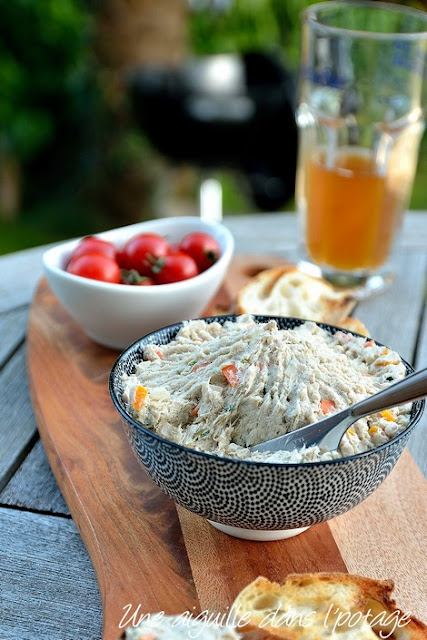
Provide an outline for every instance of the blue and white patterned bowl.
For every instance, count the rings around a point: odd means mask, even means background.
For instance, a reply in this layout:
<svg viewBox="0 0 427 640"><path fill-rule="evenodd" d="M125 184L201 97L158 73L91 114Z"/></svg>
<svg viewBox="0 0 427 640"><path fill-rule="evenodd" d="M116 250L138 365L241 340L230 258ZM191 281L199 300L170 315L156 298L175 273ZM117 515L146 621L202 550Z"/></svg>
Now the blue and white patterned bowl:
<svg viewBox="0 0 427 640"><path fill-rule="evenodd" d="M311 525L333 518L349 510L366 498L380 485L390 472L400 456L414 427L418 421L424 408L424 400L413 403L410 422L406 430L388 442L370 451L337 460L307 463L270 463L228 459L190 449L165 439L146 429L130 416L122 399L122 373L133 374L136 363L141 362L144 346L148 344L166 344L174 338L183 324L177 323L154 332L137 341L120 355L110 374L110 393L114 404L123 420L131 446L146 471L164 492L185 508L208 519L216 528L245 539L262 540L286 538L299 533ZM288 329L302 324L304 320L282 317L274 317L280 329ZM206 322L234 320L235 315L205 318ZM323 328L334 334L339 328L330 325L318 323ZM257 322L271 321L272 316L253 316ZM408 373L413 369L408 363L404 362Z"/></svg>

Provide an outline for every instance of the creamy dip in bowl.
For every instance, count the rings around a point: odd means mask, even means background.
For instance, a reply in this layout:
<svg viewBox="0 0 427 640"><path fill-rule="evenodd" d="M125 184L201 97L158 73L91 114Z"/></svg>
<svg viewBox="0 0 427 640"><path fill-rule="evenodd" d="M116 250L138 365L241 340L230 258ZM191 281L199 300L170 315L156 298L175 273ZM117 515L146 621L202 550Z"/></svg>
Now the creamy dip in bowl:
<svg viewBox="0 0 427 640"><path fill-rule="evenodd" d="M333 334L310 321L292 329L279 329L275 320L257 324L251 316L246 315L222 324L198 320L185 323L174 340L165 345L146 345L143 359L132 375L125 375L123 397L132 416L143 425L170 440L195 449L222 456L272 462L304 462L331 459L366 451L386 442L406 428L410 418L410 405L386 411L360 420L348 430L338 452L322 451L317 447L273 454L250 453L248 447L318 421L328 413L342 409L381 390L405 376L406 370L398 354L370 340L339 331Z"/></svg>
<svg viewBox="0 0 427 640"><path fill-rule="evenodd" d="M252 316L222 316L172 325L142 338L120 356L110 375L110 390L113 401L123 419L134 451L153 479L180 504L205 517L227 532L252 539L271 539L293 535L313 523L327 520L352 508L379 486L395 464L423 408L422 401L360 420L347 433L338 452L324 451L314 447L288 453L258 454L248 451L251 445L304 425L376 392L402 377L412 369L395 352L371 340L327 325L295 319Z"/></svg>

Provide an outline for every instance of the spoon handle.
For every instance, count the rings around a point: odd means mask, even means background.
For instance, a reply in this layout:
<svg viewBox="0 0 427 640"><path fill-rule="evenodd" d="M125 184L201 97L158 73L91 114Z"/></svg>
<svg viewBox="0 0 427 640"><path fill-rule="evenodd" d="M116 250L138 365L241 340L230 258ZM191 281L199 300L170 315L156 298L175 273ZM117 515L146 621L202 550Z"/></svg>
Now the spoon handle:
<svg viewBox="0 0 427 640"><path fill-rule="evenodd" d="M350 414L355 420L383 410L419 400L427 396L427 368L421 370L408 375L398 382L391 385L387 388L359 402L351 409Z"/></svg>

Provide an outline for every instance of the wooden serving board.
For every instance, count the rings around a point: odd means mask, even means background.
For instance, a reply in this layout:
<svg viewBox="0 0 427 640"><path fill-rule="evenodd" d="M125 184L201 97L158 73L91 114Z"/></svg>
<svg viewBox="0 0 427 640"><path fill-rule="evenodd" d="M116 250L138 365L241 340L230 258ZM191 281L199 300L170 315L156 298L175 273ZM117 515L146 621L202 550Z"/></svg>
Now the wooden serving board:
<svg viewBox="0 0 427 640"><path fill-rule="evenodd" d="M318 524L294 539L263 543L238 540L217 531L203 519L175 505L149 478L134 457L108 393L109 371L118 354L91 341L65 311L43 279L33 299L28 328L28 369L32 400L39 429L50 464L92 560L98 580L103 605L103 640L114 640L119 636L123 625L145 613L159 611L171 614L192 611L226 612L239 590L260 574L280 582L290 572L348 571L382 579L394 578L399 605L426 619L425 588L418 577L427 575L427 553L420 546L426 509L425 481L409 454L405 452L392 474L371 497L353 510L328 524ZM280 263L277 258L250 255L237 257L231 266L224 285L207 312L229 307L239 287L259 270Z"/></svg>

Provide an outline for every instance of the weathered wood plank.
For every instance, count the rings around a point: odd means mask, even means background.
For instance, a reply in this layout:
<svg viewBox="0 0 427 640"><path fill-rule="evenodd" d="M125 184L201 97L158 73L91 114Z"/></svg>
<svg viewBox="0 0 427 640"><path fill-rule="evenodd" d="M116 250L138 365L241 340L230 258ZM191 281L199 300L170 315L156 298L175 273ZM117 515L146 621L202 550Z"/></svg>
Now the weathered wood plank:
<svg viewBox="0 0 427 640"><path fill-rule="evenodd" d="M300 243L300 234L296 216L293 212L283 213L264 214L255 216L243 215L225 218L224 223L233 234L236 246L236 253L263 253L282 254L286 260L294 259L293 253Z"/></svg>
<svg viewBox="0 0 427 640"><path fill-rule="evenodd" d="M0 385L3 401L0 405L0 490L2 490L22 460L29 445L37 430L29 395L26 377L25 347L21 347L0 373Z"/></svg>
<svg viewBox="0 0 427 640"><path fill-rule="evenodd" d="M0 494L0 504L17 506L33 510L57 514L70 515L69 510L59 489L46 456L42 442L38 440L35 445L11 479L5 488Z"/></svg>
<svg viewBox="0 0 427 640"><path fill-rule="evenodd" d="M406 247L416 247L425 248L427 245L427 216L426 211L410 211L405 214L402 227L400 244Z"/></svg>
<svg viewBox="0 0 427 640"><path fill-rule="evenodd" d="M297 214L291 212L283 213L279 212L259 214L228 216L224 219L224 223L234 235L236 243L236 252L243 253L275 253L283 254L288 261L296 258L302 238ZM424 249L427 245L427 212L418 212L412 211L405 214L399 241L399 246Z"/></svg>
<svg viewBox="0 0 427 640"><path fill-rule="evenodd" d="M0 638L6 639L17 638L21 640L74 640L79 637L88 640L99 640L101 633L101 604L94 571L79 534L72 520L64 518L23 512L0 507L0 564L2 575L2 596L0 600Z"/></svg>
<svg viewBox="0 0 427 640"><path fill-rule="evenodd" d="M18 307L29 304L32 297L36 285L42 274L42 256L47 247L38 247L36 248L18 252L0 257L0 273L2 276L0 280L0 312L6 311Z"/></svg>
<svg viewBox="0 0 427 640"><path fill-rule="evenodd" d="M26 328L28 317L28 310L26 306L21 308L6 312L0 314L0 369L4 363L16 349L25 337Z"/></svg>

